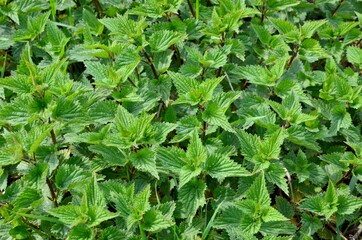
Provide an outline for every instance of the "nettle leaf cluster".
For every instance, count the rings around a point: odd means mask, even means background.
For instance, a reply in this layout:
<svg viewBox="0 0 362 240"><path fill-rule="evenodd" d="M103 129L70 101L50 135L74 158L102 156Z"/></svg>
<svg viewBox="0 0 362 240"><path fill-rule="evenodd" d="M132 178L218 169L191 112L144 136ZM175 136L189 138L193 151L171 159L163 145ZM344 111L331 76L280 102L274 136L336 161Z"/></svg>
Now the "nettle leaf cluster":
<svg viewBox="0 0 362 240"><path fill-rule="evenodd" d="M147 0L125 1L103 0L0 0L0 234L0 239L264 239L359 239L361 232L362 182L362 93L362 2L357 0L309 0Z"/></svg>

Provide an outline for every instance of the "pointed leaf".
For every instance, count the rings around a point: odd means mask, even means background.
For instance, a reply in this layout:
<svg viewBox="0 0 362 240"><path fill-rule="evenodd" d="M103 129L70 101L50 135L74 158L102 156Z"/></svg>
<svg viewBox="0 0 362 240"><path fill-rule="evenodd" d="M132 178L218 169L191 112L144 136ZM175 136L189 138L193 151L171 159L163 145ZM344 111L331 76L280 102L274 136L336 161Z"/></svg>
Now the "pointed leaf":
<svg viewBox="0 0 362 240"><path fill-rule="evenodd" d="M222 181L227 177L235 177L249 175L248 171L247 171L238 164L230 159L226 156L219 154L213 154L207 158L207 160L205 164L205 170L211 177L216 178L221 182Z"/></svg>
<svg viewBox="0 0 362 240"><path fill-rule="evenodd" d="M181 209L183 218L188 218L188 221L191 221L195 215L198 208L203 206L206 202L205 201L205 197L204 193L206 189L206 184L200 180L194 179L186 184L186 185L179 190L178 198L180 203L182 204L182 208Z"/></svg>
<svg viewBox="0 0 362 240"><path fill-rule="evenodd" d="M218 104L213 102L209 102L206 107L202 115L203 120L209 124L218 126L229 132L235 132L231 125L228 121L226 116L225 115L223 110Z"/></svg>
<svg viewBox="0 0 362 240"><path fill-rule="evenodd" d="M158 53L156 52L161 52L166 50L172 45L176 43L185 39L187 35L180 33L176 32L167 30L160 30L162 31L157 31L150 36L149 43L150 46L152 51Z"/></svg>
<svg viewBox="0 0 362 240"><path fill-rule="evenodd" d="M257 177L250 188L248 189L247 194L247 199L252 200L256 202L261 206L266 207L270 206L271 200L269 196L269 193L266 187L265 179L263 174L261 174L261 175Z"/></svg>
<svg viewBox="0 0 362 240"><path fill-rule="evenodd" d="M135 153L131 153L130 159L135 167L140 170L143 171L148 172L153 176L159 180L159 176L156 167L156 160L155 162L156 157L154 151L153 151L149 148L143 148L141 149Z"/></svg>

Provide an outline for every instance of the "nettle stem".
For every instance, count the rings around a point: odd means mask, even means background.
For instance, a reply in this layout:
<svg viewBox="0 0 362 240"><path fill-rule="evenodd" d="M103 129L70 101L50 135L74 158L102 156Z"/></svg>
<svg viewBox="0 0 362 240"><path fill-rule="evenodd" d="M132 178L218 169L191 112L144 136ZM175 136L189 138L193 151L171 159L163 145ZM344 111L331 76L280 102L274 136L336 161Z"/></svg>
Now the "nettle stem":
<svg viewBox="0 0 362 240"><path fill-rule="evenodd" d="M58 205L57 200L57 196L54 190L53 185L50 179L48 178L46 178L46 184L47 184L51 194L51 200L53 203L55 209Z"/></svg>
<svg viewBox="0 0 362 240"><path fill-rule="evenodd" d="M187 0L188 5L191 13L193 17L196 17L196 15L191 2L190 0Z"/></svg>
<svg viewBox="0 0 362 240"><path fill-rule="evenodd" d="M295 45L293 52L293 54L290 59L287 65L287 69L289 69L296 59L298 55L299 47L298 43L297 45Z"/></svg>
<svg viewBox="0 0 362 240"><path fill-rule="evenodd" d="M267 10L266 5L266 1L263 1L261 12L262 14L261 19L261 23L263 23L266 17Z"/></svg>
<svg viewBox="0 0 362 240"><path fill-rule="evenodd" d="M158 111L157 110L156 118L159 118L162 110L162 108L164 104L162 100L159 100Z"/></svg>
<svg viewBox="0 0 362 240"><path fill-rule="evenodd" d="M103 10L102 6L98 0L93 0L93 4L95 5L95 8L99 16L102 16L103 14Z"/></svg>
<svg viewBox="0 0 362 240"><path fill-rule="evenodd" d="M346 0L340 0L338 4L334 10L332 12L332 16L335 16L336 13L341 6L345 1Z"/></svg>
<svg viewBox="0 0 362 240"><path fill-rule="evenodd" d="M151 57L149 56L145 50L142 50L145 57L146 57L147 61L151 68L153 74L156 79L158 79L159 78L157 72L157 71L155 67Z"/></svg>
<svg viewBox="0 0 362 240"><path fill-rule="evenodd" d="M201 137L203 141L205 139L206 131L207 131L207 127L208 127L206 122L204 120L203 123L203 128L202 137Z"/></svg>
<svg viewBox="0 0 362 240"><path fill-rule="evenodd" d="M138 220L138 225L139 229L142 239L143 240L147 240L147 237L142 226L141 222L139 221Z"/></svg>
<svg viewBox="0 0 362 240"><path fill-rule="evenodd" d="M56 144L57 142L54 130L53 129L50 131L51 139L53 144Z"/></svg>
<svg viewBox="0 0 362 240"><path fill-rule="evenodd" d="M201 139L204 140L206 135L206 133L208 126L206 121L203 121L202 134ZM203 113L205 109L204 106L203 107L200 103L199 106L199 108L202 114L202 111Z"/></svg>
<svg viewBox="0 0 362 240"><path fill-rule="evenodd" d="M156 69L152 59L147 53L144 49L143 52L143 53L147 60L147 61L151 68L153 74L156 80L157 79L158 81L159 77L159 76ZM164 104L162 100L159 101L158 110L156 116L158 119L160 116L160 115L162 108Z"/></svg>

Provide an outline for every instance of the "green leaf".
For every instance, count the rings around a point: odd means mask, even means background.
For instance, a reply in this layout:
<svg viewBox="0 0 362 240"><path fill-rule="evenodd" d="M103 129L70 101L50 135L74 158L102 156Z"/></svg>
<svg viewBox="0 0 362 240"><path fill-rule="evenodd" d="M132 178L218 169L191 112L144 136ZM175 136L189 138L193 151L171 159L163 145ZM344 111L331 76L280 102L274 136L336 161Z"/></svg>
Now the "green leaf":
<svg viewBox="0 0 362 240"><path fill-rule="evenodd" d="M14 152L12 149L8 148L0 148L0 166L4 166L16 164L22 161L20 153L18 154L14 154Z"/></svg>
<svg viewBox="0 0 362 240"><path fill-rule="evenodd" d="M249 175L248 171L247 171L238 164L230 159L229 157L224 155L218 154L213 154L207 158L204 169L211 177L216 178L221 182L227 177L235 177Z"/></svg>
<svg viewBox="0 0 362 240"><path fill-rule="evenodd" d="M29 133L29 139L31 142L30 149L29 147L29 152L32 153L36 152L36 151L44 140L50 135L50 131L52 131L55 126L55 124L48 124L50 125L34 126L33 127Z"/></svg>
<svg viewBox="0 0 362 240"><path fill-rule="evenodd" d="M166 229L170 227L175 224L172 218L168 216L163 215L162 212L152 209L145 213L143 220L143 225L145 230L152 232L158 232L162 230L162 229ZM174 210L175 206L173 203L173 208ZM172 209L171 213L171 215L173 211Z"/></svg>
<svg viewBox="0 0 362 240"><path fill-rule="evenodd" d="M268 45L269 45L270 42L272 37L268 30L264 27L260 25L252 24L252 28L257 35L259 39L263 44Z"/></svg>
<svg viewBox="0 0 362 240"><path fill-rule="evenodd" d="M318 196L312 196L314 197L307 198L302 201L299 207L300 209L309 211L316 214L320 215L324 215L325 210L326 206L326 202L324 201L322 197Z"/></svg>
<svg viewBox="0 0 362 240"><path fill-rule="evenodd" d="M234 55L239 59L242 61L246 60L245 59L245 46L243 42L241 40L237 39L227 39L225 43L225 45L229 45L231 46L230 53ZM224 63L223 65L225 65Z"/></svg>
<svg viewBox="0 0 362 240"><path fill-rule="evenodd" d="M56 120L61 120L65 122L78 121L79 121L84 118L84 113L81 107L77 101L72 101L67 99L63 97L64 98L59 98L56 104L56 106L53 110L52 114L52 118Z"/></svg>
<svg viewBox="0 0 362 240"><path fill-rule="evenodd" d="M91 174L85 171L81 168L75 165L61 165L57 170L57 172L55 178L55 182L56 186L63 190L69 188L72 184L81 182L91 177Z"/></svg>
<svg viewBox="0 0 362 240"><path fill-rule="evenodd" d="M269 207L271 202L267 188L266 189L265 179L263 174L262 174L256 178L250 188L248 189L247 194L247 198L256 202L262 207Z"/></svg>
<svg viewBox="0 0 362 240"><path fill-rule="evenodd" d="M85 8L83 8L83 20L90 28L95 34L101 34L103 30L103 26L98 20L94 13L91 12Z"/></svg>
<svg viewBox="0 0 362 240"><path fill-rule="evenodd" d="M278 159L281 149L281 144L282 146L284 140L287 136L287 135L283 128L280 128L272 134L265 141L264 140L260 146L260 152L264 158L268 160L273 159Z"/></svg>
<svg viewBox="0 0 362 240"><path fill-rule="evenodd" d="M180 169L187 163L183 160L187 157L185 153L182 149L174 147L164 148L166 147L159 147L156 149L157 157L157 161L165 168L173 172L174 173L179 173Z"/></svg>
<svg viewBox="0 0 362 240"><path fill-rule="evenodd" d="M27 183L28 186L34 188L41 190L45 184L48 171L48 164L46 163L37 163L34 167L30 169L28 173L24 178L24 179Z"/></svg>
<svg viewBox="0 0 362 240"><path fill-rule="evenodd" d="M303 26L301 28L301 33L303 37L307 38L311 38L317 29L323 26L326 22L326 20L317 20L315 21L308 21L304 22Z"/></svg>
<svg viewBox="0 0 362 240"><path fill-rule="evenodd" d="M235 101L241 96L241 92L234 91L234 92L219 93L214 95L213 100L214 101L224 110L224 112L229 108L231 104Z"/></svg>
<svg viewBox="0 0 362 240"><path fill-rule="evenodd" d="M11 238L10 231L12 229L12 225L8 223L4 222L6 221L2 219L1 221L0 219L0 240L6 240Z"/></svg>
<svg viewBox="0 0 362 240"><path fill-rule="evenodd" d="M57 217L63 223L72 226L87 222L87 217L82 211L80 206L72 205L63 205L65 206L60 206L56 208L48 210L48 214L49 213L53 216Z"/></svg>
<svg viewBox="0 0 362 240"><path fill-rule="evenodd" d="M205 195L204 193L206 189L206 184L200 180L194 179L192 181L188 182L185 186L180 189L178 195L178 199L182 207L181 208L182 218L187 218L189 223L190 222L191 222L195 215L198 208L203 206L206 202L205 199Z"/></svg>
<svg viewBox="0 0 362 240"><path fill-rule="evenodd" d="M250 83L266 86L274 86L275 84L276 76L273 77L269 71L263 67L258 65L250 65L246 66L243 66L238 68L238 72L242 78L244 78L250 81Z"/></svg>
<svg viewBox="0 0 362 240"><path fill-rule="evenodd" d="M160 2L156 0L151 0L132 8L131 12L129 13L141 16L146 16L152 18L160 18L165 14L169 12L176 13L178 8L180 7L181 1L178 0L174 1L168 1L166 5L164 2Z"/></svg>
<svg viewBox="0 0 362 240"><path fill-rule="evenodd" d="M330 130L329 130L331 134L336 134L340 129L341 128L347 128L352 124L352 120L350 115L349 112L346 111L345 107L341 106L337 106L333 108L332 113L331 125Z"/></svg>
<svg viewBox="0 0 362 240"><path fill-rule="evenodd" d="M116 87L117 83L112 77L111 79L111 73L107 67L101 63L96 61L88 61L86 62L85 63L86 69L86 73L90 74L93 78L96 84L100 87L112 88Z"/></svg>
<svg viewBox="0 0 362 240"><path fill-rule="evenodd" d="M294 208L293 207L288 201L288 200L279 196L277 196L276 199L276 206L277 210L281 213L287 218L291 219L295 214Z"/></svg>
<svg viewBox="0 0 362 240"><path fill-rule="evenodd" d="M97 226L101 223L105 221L109 220L118 216L118 213L113 213L107 210L100 206L97 206L93 205L95 206L90 206L88 211L87 214L89 216L89 220L87 224L88 226L92 227Z"/></svg>
<svg viewBox="0 0 362 240"><path fill-rule="evenodd" d="M287 218L275 209L273 207L269 207L265 209L264 208L262 215L262 219L264 222L279 221L283 221L287 220Z"/></svg>
<svg viewBox="0 0 362 240"><path fill-rule="evenodd" d="M30 235L25 226L24 225L20 225L15 227L11 229L10 229L9 233L13 238L18 239L25 239L29 237Z"/></svg>
<svg viewBox="0 0 362 240"><path fill-rule="evenodd" d="M300 1L296 0L271 0L267 2L267 7L275 11L276 10L280 11L300 4Z"/></svg>
<svg viewBox="0 0 362 240"><path fill-rule="evenodd" d="M175 72L168 71L168 74L172 80L179 94L186 94L192 90L198 88L200 84L195 80L192 78L184 76L178 73L173 73Z"/></svg>
<svg viewBox="0 0 362 240"><path fill-rule="evenodd" d="M27 27L24 29L20 29L17 31L15 36L16 40L22 40L29 39L33 40L34 39L45 30L45 26L50 15L50 11L49 11L34 17L28 17L27 20Z"/></svg>
<svg viewBox="0 0 362 240"><path fill-rule="evenodd" d="M302 213L302 227L301 231L309 235L313 235L316 232L323 227L323 225L320 219L316 217L314 217L305 213Z"/></svg>
<svg viewBox="0 0 362 240"><path fill-rule="evenodd" d="M190 60L189 61L185 61L187 62L181 66L179 70L180 74L181 74L186 77L194 78L198 76L202 73L202 67L200 66L201 65Z"/></svg>
<svg viewBox="0 0 362 240"><path fill-rule="evenodd" d="M351 63L359 65L362 65L362 49L353 46L349 46L346 51L347 55L347 60Z"/></svg>
<svg viewBox="0 0 362 240"><path fill-rule="evenodd" d="M197 167L206 160L207 157L206 150L202 144L201 140L198 135L198 131L194 131L191 137L190 142L188 146L186 154L187 160L188 161L190 165Z"/></svg>
<svg viewBox="0 0 362 240"><path fill-rule="evenodd" d="M261 225L261 220L259 219L253 219L252 217L247 215L243 215L241 218L240 225L241 231L246 233L253 234L257 233L260 229Z"/></svg>
<svg viewBox="0 0 362 240"><path fill-rule="evenodd" d="M192 166L186 165L187 166L183 166L179 171L179 176L180 180L179 184L179 188L181 188L193 178L197 176L201 173L202 169L200 167L196 166Z"/></svg>
<svg viewBox="0 0 362 240"><path fill-rule="evenodd" d="M149 44L151 48L152 51L156 53L160 52L165 51L172 45L176 43L185 39L187 35L185 35L185 34L167 30L160 30L162 31L157 31L152 34L149 39Z"/></svg>
<svg viewBox="0 0 362 240"><path fill-rule="evenodd" d="M358 25L358 22L354 22L344 21L340 23L339 23L336 30L338 36L343 36L347 34L349 32L355 27Z"/></svg>
<svg viewBox="0 0 362 240"><path fill-rule="evenodd" d="M202 102L206 102L212 99L213 95L215 89L223 79L223 77L219 77L219 78L208 79L200 84L199 89L202 95Z"/></svg>
<svg viewBox="0 0 362 240"><path fill-rule="evenodd" d="M29 209L34 208L41 204L43 201L42 197L38 190L37 190L30 188L26 188L23 192L18 195L17 197L12 203L14 207L13 210L16 211L20 209Z"/></svg>
<svg viewBox="0 0 362 240"><path fill-rule="evenodd" d="M258 154L259 150L258 150L261 143L261 141L259 137L248 133L242 130L238 130L236 133L236 134L239 139L241 147L242 154L244 155L247 160L252 161L255 155Z"/></svg>
<svg viewBox="0 0 362 240"><path fill-rule="evenodd" d="M70 38L67 38L63 32L63 31L58 28L55 23L51 22L48 21L47 25L46 26L47 38L49 42L51 45L50 50L60 57L62 57L64 53L64 49L67 43L69 42Z"/></svg>
<svg viewBox="0 0 362 240"><path fill-rule="evenodd" d="M270 21L277 30L282 34L287 34L293 32L297 32L298 30L296 26L295 26L290 22L289 21L275 18L270 18Z"/></svg>
<svg viewBox="0 0 362 240"><path fill-rule="evenodd" d="M232 205L230 206L229 206L224 209L223 210L220 216L216 219L214 227L217 228L225 229L234 228L238 228L239 226L240 221L241 217L244 213L237 207Z"/></svg>
<svg viewBox="0 0 362 240"><path fill-rule="evenodd" d="M110 30L112 34L116 34L122 36L127 36L131 37L135 35L137 35L141 33L143 33L139 31L143 28L138 28L137 23L132 20L128 19L128 15L126 14L122 16L118 15L114 18L105 18L98 20L105 26ZM138 24L143 25L142 21Z"/></svg>
<svg viewBox="0 0 362 240"><path fill-rule="evenodd" d="M70 232L68 239L71 240L89 240L94 239L94 234L92 230L92 229L85 225L78 225L74 227L73 227L71 231Z"/></svg>
<svg viewBox="0 0 362 240"><path fill-rule="evenodd" d="M215 218L219 211L223 203L223 201L219 203L214 212L212 216L207 225L202 234L202 239L200 240L206 240L210 231L214 224Z"/></svg>
<svg viewBox="0 0 362 240"><path fill-rule="evenodd" d="M176 142L180 142L186 140L186 139L191 137L194 132L195 129L200 129L202 125L201 124L201 123L197 118L196 116L186 116L182 118L181 118L177 124L176 130L177 134L172 140L171 142L173 143Z"/></svg>
<svg viewBox="0 0 362 240"><path fill-rule="evenodd" d="M229 54L231 50L231 46L229 45L225 45L224 47L220 48L213 48L205 53L205 54L204 58L200 61L199 62L205 67L216 69L225 65L227 61L227 57Z"/></svg>
<svg viewBox="0 0 362 240"><path fill-rule="evenodd" d="M153 176L159 180L159 176L157 171L155 157L156 159L155 152L149 148L143 148L141 149L135 153L130 154L130 159L132 163L135 167L141 171L148 172Z"/></svg>
<svg viewBox="0 0 362 240"><path fill-rule="evenodd" d="M213 102L209 102L206 107L202 115L203 120L209 124L218 126L229 132L235 132L224 113L224 110L218 104Z"/></svg>
<svg viewBox="0 0 362 240"><path fill-rule="evenodd" d="M118 107L116 103L112 101L99 101L94 104L89 108L88 113L89 116L92 121L105 124L105 123L114 121L116 112L117 112Z"/></svg>
<svg viewBox="0 0 362 240"><path fill-rule="evenodd" d="M32 92L33 90L33 85L30 78L28 76L19 74L20 75L8 77L1 80L0 85L1 86L6 88L12 91L21 95L24 94L28 94Z"/></svg>
<svg viewBox="0 0 362 240"><path fill-rule="evenodd" d="M335 209L335 211L337 206L338 200L338 199L337 195L336 190L332 181L330 179L328 185L326 192L326 194L324 198L324 201L329 204L329 207Z"/></svg>
<svg viewBox="0 0 362 240"><path fill-rule="evenodd" d="M12 125L22 124L26 124L30 116L28 112L28 107L30 102L29 98L24 98L18 97L13 100L13 101L9 103L3 104L0 107L0 121L8 122Z"/></svg>
<svg viewBox="0 0 362 240"><path fill-rule="evenodd" d="M278 235L289 235L294 236L297 229L293 224L288 221L272 221L270 222L266 222L262 223L260 230L260 231L263 235L267 234Z"/></svg>
<svg viewBox="0 0 362 240"><path fill-rule="evenodd" d="M351 196L343 195L339 195L338 198L338 209L337 213L340 215L346 215L354 213L357 210L362 207L362 200L358 198Z"/></svg>
<svg viewBox="0 0 362 240"><path fill-rule="evenodd" d="M85 194L87 199L87 203L88 207L95 206L97 206L103 208L106 206L105 198L102 191L100 190L95 176L93 176L92 180L88 185L85 191Z"/></svg>
<svg viewBox="0 0 362 240"><path fill-rule="evenodd" d="M111 227L104 228L99 239L102 240L109 240L107 239L118 240L127 239L128 236L129 238L129 234L127 234L126 230L117 228L113 226L109 226Z"/></svg>
<svg viewBox="0 0 362 240"><path fill-rule="evenodd" d="M106 146L99 144L95 145L93 145L89 146L89 150L93 152L101 155L106 162L108 164L112 166L124 166L127 162L127 160L124 152L120 151L117 147L110 146Z"/></svg>
<svg viewBox="0 0 362 240"><path fill-rule="evenodd" d="M134 208L137 212L143 212L143 213L150 209L150 205L149 200L151 193L150 189L150 185L147 185L143 190L134 196L134 200L133 204Z"/></svg>
<svg viewBox="0 0 362 240"><path fill-rule="evenodd" d="M303 146L307 148L311 149L318 152L320 151L320 148L315 138L312 133L300 126L295 125L287 129L289 136L286 138L290 141L298 145Z"/></svg>
<svg viewBox="0 0 362 240"><path fill-rule="evenodd" d="M173 57L174 52L168 49L165 51L164 51L156 53L153 61L156 69L158 73L164 73L167 71L171 64L172 60L172 55Z"/></svg>
<svg viewBox="0 0 362 240"><path fill-rule="evenodd" d="M289 192L285 177L286 173L284 168L278 164L270 164L265 174L266 179L271 182L277 185L285 194L289 196Z"/></svg>
<svg viewBox="0 0 362 240"><path fill-rule="evenodd" d="M120 183L109 182L104 185L103 185L112 197L112 199L115 203L115 207L116 209L123 218L126 218L133 213L131 207L133 203L134 205L133 197L134 199L134 183L127 187L127 188Z"/></svg>

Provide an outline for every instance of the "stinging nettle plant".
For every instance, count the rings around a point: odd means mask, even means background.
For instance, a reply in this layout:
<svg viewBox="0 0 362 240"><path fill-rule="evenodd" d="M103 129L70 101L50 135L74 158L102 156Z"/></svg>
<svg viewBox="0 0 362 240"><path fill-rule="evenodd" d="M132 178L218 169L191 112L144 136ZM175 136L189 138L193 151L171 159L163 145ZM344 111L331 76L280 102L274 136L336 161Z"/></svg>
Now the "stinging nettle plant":
<svg viewBox="0 0 362 240"><path fill-rule="evenodd" d="M362 3L357 0L344 1L254 0L147 0L125 1L101 0L0 0L0 226L0 239L248 239L291 239L300 240L323 239L357 239L361 238L362 148L361 123L362 91Z"/></svg>

